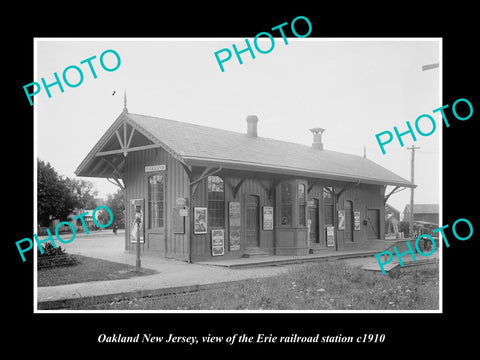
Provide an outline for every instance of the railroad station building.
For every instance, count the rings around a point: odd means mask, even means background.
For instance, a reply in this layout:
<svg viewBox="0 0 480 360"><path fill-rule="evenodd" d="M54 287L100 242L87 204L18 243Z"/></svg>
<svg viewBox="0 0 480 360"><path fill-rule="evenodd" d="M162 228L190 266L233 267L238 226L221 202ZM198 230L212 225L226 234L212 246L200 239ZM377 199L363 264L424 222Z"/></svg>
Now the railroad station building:
<svg viewBox="0 0 480 360"><path fill-rule="evenodd" d="M327 150L323 148L321 128L311 129L314 143L310 146L261 137L257 135L258 117L250 115L246 119L246 133L241 133L137 114L129 113L125 105L123 111L91 150L75 171L76 176L108 178L125 190L126 215L125 247L127 251L135 251L137 236L135 229L135 204L141 205L142 223L140 229L141 251L154 253L161 257L174 258L186 261L199 261L265 255L302 255L345 250L367 250L374 247L376 241L385 238L385 202L395 190L415 185L365 157ZM386 186L391 186L395 189L386 195Z"/></svg>

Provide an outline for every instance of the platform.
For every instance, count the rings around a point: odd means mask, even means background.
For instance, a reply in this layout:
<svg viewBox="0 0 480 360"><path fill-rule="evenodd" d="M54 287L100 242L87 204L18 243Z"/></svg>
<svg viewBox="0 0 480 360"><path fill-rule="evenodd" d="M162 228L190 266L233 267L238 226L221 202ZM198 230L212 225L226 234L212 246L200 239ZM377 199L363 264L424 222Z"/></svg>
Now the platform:
<svg viewBox="0 0 480 360"><path fill-rule="evenodd" d="M250 258L241 258L218 260L196 262L196 264L233 268L255 267L268 266L278 266L301 263L309 262L338 260L352 258L371 257L378 253L378 251L364 250L357 250L355 251L326 251L323 253L312 254L297 256L274 255Z"/></svg>

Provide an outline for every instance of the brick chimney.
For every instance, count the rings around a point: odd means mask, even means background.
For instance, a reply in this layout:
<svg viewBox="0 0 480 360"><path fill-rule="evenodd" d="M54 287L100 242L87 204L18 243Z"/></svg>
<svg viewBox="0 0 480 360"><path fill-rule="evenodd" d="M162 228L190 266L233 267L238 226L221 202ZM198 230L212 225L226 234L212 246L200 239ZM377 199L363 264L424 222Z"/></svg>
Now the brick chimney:
<svg viewBox="0 0 480 360"><path fill-rule="evenodd" d="M257 132L257 128L258 118L256 115L249 115L246 120L248 125L247 126L247 134L248 136L256 138L258 136Z"/></svg>
<svg viewBox="0 0 480 360"><path fill-rule="evenodd" d="M313 128L309 130L313 133L313 140L312 147L315 149L323 150L322 135L322 133L326 130L322 128Z"/></svg>

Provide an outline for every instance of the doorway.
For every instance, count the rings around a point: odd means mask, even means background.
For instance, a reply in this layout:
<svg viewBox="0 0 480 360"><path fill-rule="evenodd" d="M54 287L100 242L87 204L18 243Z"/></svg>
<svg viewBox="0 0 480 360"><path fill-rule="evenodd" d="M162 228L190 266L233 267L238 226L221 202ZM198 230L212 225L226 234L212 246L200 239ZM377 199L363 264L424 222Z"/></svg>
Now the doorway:
<svg viewBox="0 0 480 360"><path fill-rule="evenodd" d="M380 239L380 210L378 209L368 209L367 213L367 217L368 223L367 230L368 238L371 239Z"/></svg>
<svg viewBox="0 0 480 360"><path fill-rule="evenodd" d="M255 195L247 195L245 202L245 219L246 217L245 226L245 231L246 241L245 248L252 248L259 247L259 222L260 224L259 217L260 213L259 208L259 197Z"/></svg>

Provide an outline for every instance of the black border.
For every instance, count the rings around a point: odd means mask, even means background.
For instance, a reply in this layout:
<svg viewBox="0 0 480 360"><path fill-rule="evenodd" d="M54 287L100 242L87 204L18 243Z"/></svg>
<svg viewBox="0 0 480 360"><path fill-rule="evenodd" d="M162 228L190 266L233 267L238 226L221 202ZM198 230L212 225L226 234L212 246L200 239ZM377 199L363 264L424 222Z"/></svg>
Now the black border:
<svg viewBox="0 0 480 360"><path fill-rule="evenodd" d="M58 351L51 357L87 354L94 355L103 350L110 353L134 348L156 352L156 356L167 356L166 350L195 352L205 348L209 354L219 354L243 349L272 351L289 348L324 351L346 349L365 351L372 355L386 356L385 349L405 352L405 356L422 353L428 354L446 348L467 350L475 345L475 323L469 323L476 311L475 257L478 253L478 214L472 210L477 196L475 184L477 158L475 140L479 111L478 90L474 88L478 73L478 59L475 55L478 20L474 19L475 7L459 3L449 4L448 9L439 3L422 8L417 4L398 3L380 8L359 3L354 6L342 3L336 10L316 4L294 10L292 3L265 6L266 11L260 12L258 5L224 3L210 8L203 4L198 10L185 4L184 9L176 11L159 3L143 4L108 3L105 10L87 4L70 10L33 5L16 13L16 24L5 29L8 53L3 56L8 63L7 82L4 94L8 99L3 106L9 113L4 118L4 138L15 138L14 142L5 142L4 189L8 197L4 203L5 255L7 262L4 275L7 280L4 297L4 310L13 318L8 323L6 345L18 351L26 344L37 353L54 346L71 349L68 353ZM443 127L443 224L451 224L459 218L468 218L474 226L474 236L466 242L452 240L448 249L444 247L444 314L137 314L33 314L33 258L31 251L25 264L20 261L14 241L33 235L33 112L25 98L22 86L33 81L33 37L252 37L260 32L301 15L308 17L314 27L310 37L443 37L443 104L451 104L459 98L468 98L474 107L474 117L464 122L453 120L449 129ZM382 344L283 345L239 344L232 346L221 344L190 347L183 345L168 346L159 344L98 344L97 337L100 333L133 335L140 333L151 333L159 336L171 333L196 336L211 334L226 336L234 333L288 335L340 334L356 336L365 333L386 333L386 341Z"/></svg>

